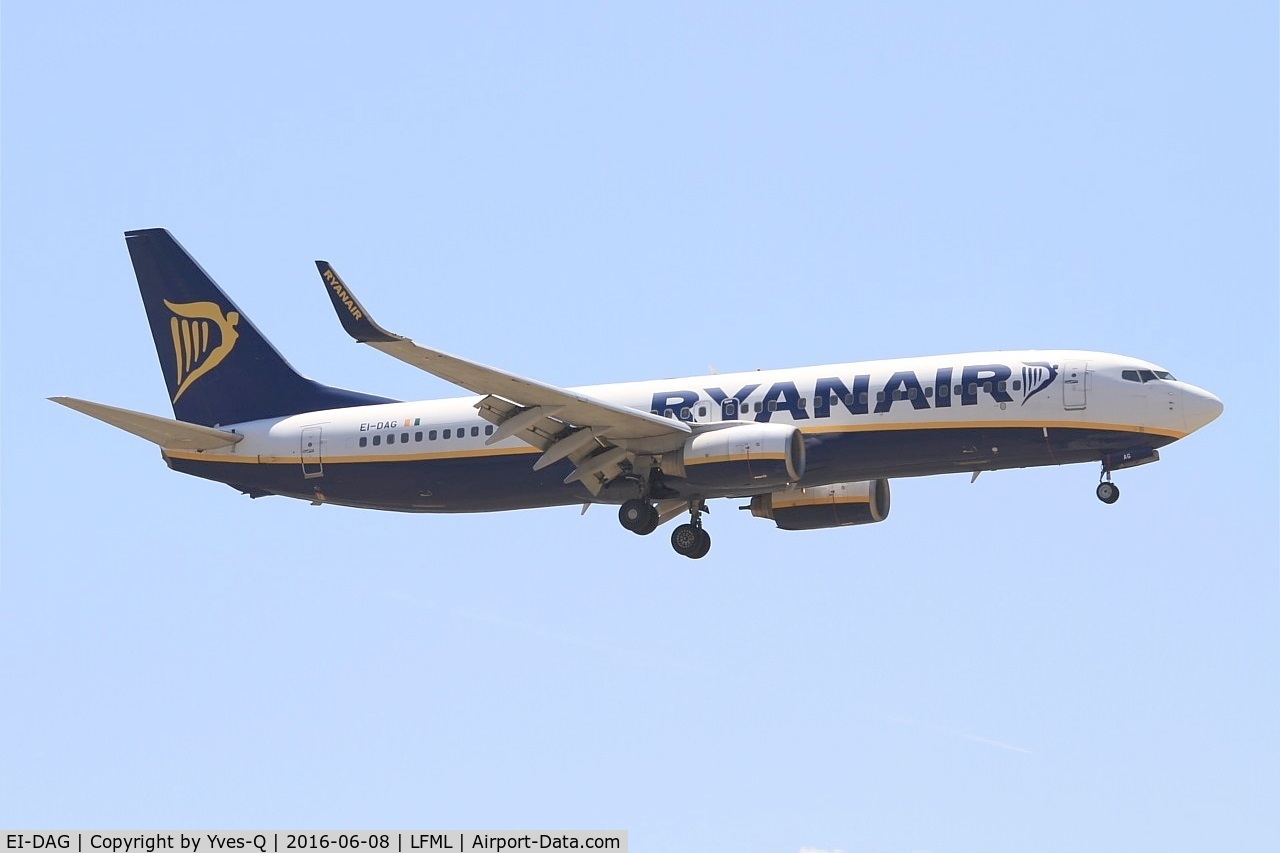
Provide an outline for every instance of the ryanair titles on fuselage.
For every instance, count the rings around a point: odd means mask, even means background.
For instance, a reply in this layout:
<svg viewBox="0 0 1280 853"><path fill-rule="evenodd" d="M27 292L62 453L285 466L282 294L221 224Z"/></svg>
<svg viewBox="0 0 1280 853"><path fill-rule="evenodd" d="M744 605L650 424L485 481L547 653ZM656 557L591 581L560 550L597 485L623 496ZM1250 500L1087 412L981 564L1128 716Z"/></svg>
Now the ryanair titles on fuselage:
<svg viewBox="0 0 1280 853"><path fill-rule="evenodd" d="M894 403L910 405L914 410L978 405L980 395L986 394L996 403L1013 403L1009 388L1023 391L1023 401L1046 389L1057 375L1057 365L1038 362L1047 372L1049 379L1035 384L1020 381L1010 384L1013 369L1003 364L967 365L959 369L959 379L954 388L956 368L938 367L932 376L929 395L915 370L896 371L884 383L877 383L873 394L870 374L854 374L851 384L837 376L820 377L803 390L793 381L774 381L759 399L759 411L749 414L747 401L763 387L763 383L747 383L732 393L718 386L701 390L658 391L652 395L651 411L689 421L693 420L692 411L699 401L708 397L720 407L733 400L744 419L753 413L755 422L768 422L777 412L786 412L795 420L828 418L841 407L854 415L890 412ZM818 400L825 404L809 406L809 400Z"/></svg>

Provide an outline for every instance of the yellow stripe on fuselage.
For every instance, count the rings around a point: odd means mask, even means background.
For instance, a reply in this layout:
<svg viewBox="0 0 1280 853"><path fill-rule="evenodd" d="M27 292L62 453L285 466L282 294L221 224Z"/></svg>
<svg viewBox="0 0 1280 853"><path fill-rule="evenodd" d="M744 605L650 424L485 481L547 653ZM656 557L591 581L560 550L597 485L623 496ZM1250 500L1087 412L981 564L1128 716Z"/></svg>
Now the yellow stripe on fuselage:
<svg viewBox="0 0 1280 853"><path fill-rule="evenodd" d="M1093 430L1158 435L1175 439L1183 438L1190 433L1135 425L1072 421L1005 421L1001 420L927 423L874 423L809 425L799 426L800 431L807 435L857 432L950 430L955 429L1062 429ZM537 448L536 447L490 448L422 453L387 453L360 455L322 455L321 464L392 463L457 459L479 459L491 457L541 454ZM168 458L255 464L301 464L300 456L257 456L162 449L162 453ZM748 461L748 454L685 460L686 466L731 461ZM784 460L787 455L776 453L750 455L751 460Z"/></svg>
<svg viewBox="0 0 1280 853"><path fill-rule="evenodd" d="M345 455L323 455L318 461L325 464L360 463L388 463L462 458L482 458L503 456L539 454L543 452L531 446L521 448L481 449L471 451L445 451L432 453L386 454L361 456ZM268 464L298 464L302 461L300 456L264 456L225 454L214 456L208 453L181 450L161 449L165 457L205 461L220 461Z"/></svg>
<svg viewBox="0 0 1280 853"><path fill-rule="evenodd" d="M811 434L850 432L901 431L906 430L1015 428L1032 429L1077 429L1152 434L1179 439L1188 436L1188 432L1149 427L1138 425L1072 421L956 421L929 423L870 423L811 426L799 426L802 433Z"/></svg>

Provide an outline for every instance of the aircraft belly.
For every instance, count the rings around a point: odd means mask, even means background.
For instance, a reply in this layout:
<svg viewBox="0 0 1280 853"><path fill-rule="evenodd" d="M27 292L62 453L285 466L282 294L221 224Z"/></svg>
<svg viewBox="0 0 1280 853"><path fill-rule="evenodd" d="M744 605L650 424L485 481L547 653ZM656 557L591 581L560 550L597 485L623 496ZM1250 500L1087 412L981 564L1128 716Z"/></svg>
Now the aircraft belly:
<svg viewBox="0 0 1280 853"><path fill-rule="evenodd" d="M495 511L582 503L592 496L579 484L565 485L562 481L574 467L568 462L536 472L531 470L530 456L487 456L475 458L458 458L393 462L324 462L324 477L304 478L301 464L237 462L172 458L169 466L184 473L231 484L243 490L251 489L313 501L377 509L413 512L462 512Z"/></svg>

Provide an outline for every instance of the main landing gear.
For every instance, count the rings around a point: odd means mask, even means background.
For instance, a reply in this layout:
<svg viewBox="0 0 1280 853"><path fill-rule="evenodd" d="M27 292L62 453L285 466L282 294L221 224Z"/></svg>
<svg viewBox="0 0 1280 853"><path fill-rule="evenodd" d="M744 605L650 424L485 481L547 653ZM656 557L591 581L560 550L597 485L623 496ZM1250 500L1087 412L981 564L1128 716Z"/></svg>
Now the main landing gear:
<svg viewBox="0 0 1280 853"><path fill-rule="evenodd" d="M704 501L698 500L690 503L691 522L677 526L671 536L672 547L678 554L693 559L699 559L709 552L711 545L710 535L702 528L701 515L707 511ZM622 504L619 510L619 520L623 527L639 535L648 535L656 529L661 519L657 508L648 501L641 499L630 499Z"/></svg>
<svg viewBox="0 0 1280 853"><path fill-rule="evenodd" d="M623 527L639 535L648 535L656 529L659 523L659 514L656 508L647 501L639 499L630 499L622 504L619 511L619 520Z"/></svg>
<svg viewBox="0 0 1280 853"><path fill-rule="evenodd" d="M700 559L708 553L711 547L711 537L702 526L701 515L706 509L704 501L699 500L692 503L690 507L691 522L679 525L673 532L671 538L672 547L678 554L693 559Z"/></svg>

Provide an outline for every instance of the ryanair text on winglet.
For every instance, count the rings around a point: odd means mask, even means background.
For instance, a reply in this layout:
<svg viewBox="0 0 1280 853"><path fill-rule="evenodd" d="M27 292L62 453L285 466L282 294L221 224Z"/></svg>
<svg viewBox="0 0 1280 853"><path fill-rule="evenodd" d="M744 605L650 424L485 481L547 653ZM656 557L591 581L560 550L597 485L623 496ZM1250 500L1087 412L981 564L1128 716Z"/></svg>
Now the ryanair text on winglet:
<svg viewBox="0 0 1280 853"><path fill-rule="evenodd" d="M363 313L353 299L345 289L341 281L332 269L326 269L323 274L325 280L343 304L355 319L359 320L363 319Z"/></svg>

